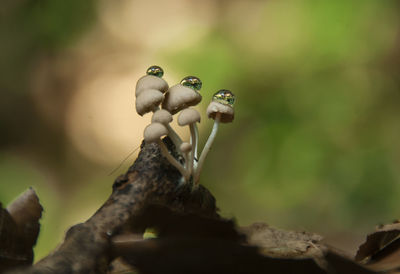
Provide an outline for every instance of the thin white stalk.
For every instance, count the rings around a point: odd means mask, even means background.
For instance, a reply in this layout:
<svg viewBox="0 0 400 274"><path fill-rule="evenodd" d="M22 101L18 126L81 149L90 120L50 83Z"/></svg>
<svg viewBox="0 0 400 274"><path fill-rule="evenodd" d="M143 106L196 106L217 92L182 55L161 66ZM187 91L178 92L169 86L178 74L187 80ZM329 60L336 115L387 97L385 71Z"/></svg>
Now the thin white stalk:
<svg viewBox="0 0 400 274"><path fill-rule="evenodd" d="M178 170L185 179L186 182L190 176L190 173L183 167L181 163L177 160L169 153L168 149L162 140L158 140L158 145L160 146L162 155L167 158L167 159L174 167L178 169Z"/></svg>
<svg viewBox="0 0 400 274"><path fill-rule="evenodd" d="M170 137L174 144L178 152L179 150L180 152L180 148L179 148L182 143L182 139L180 137L176 132L170 125L171 124L166 124L166 126L168 130L169 134L167 135Z"/></svg>
<svg viewBox="0 0 400 274"><path fill-rule="evenodd" d="M197 185L204 162L207 155L210 149L218 131L221 115L220 113L216 113L215 120L212 130L208 139L202 151L194 173L194 184Z"/></svg>
<svg viewBox="0 0 400 274"><path fill-rule="evenodd" d="M189 170L189 159L190 155L189 157L190 152L183 152L183 156L185 160L185 166L184 164L186 171L187 169L189 174L190 173Z"/></svg>
<svg viewBox="0 0 400 274"><path fill-rule="evenodd" d="M189 163L188 170L189 174L192 174L193 170L194 160L196 149L196 145L198 142L198 137L196 134L196 127L197 129L196 123L189 124L191 137L191 142L192 148L190 153L189 154Z"/></svg>
<svg viewBox="0 0 400 274"><path fill-rule="evenodd" d="M198 149L199 137L199 133L197 124L195 124L194 127L194 135L196 140L194 150L194 156L197 162L198 158Z"/></svg>

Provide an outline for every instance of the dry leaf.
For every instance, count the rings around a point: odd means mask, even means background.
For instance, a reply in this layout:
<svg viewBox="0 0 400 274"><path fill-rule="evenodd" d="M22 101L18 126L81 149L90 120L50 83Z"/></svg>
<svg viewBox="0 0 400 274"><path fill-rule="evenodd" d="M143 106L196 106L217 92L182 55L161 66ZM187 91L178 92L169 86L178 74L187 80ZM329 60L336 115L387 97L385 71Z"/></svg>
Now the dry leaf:
<svg viewBox="0 0 400 274"><path fill-rule="evenodd" d="M23 241L27 249L33 247L36 243L40 228L39 220L40 220L43 209L39 202L39 200L33 188L30 188L23 193L7 207L7 210L16 223L19 230L20 237L22 237L21 241Z"/></svg>
<svg viewBox="0 0 400 274"><path fill-rule="evenodd" d="M357 261L361 261L368 262L370 257L377 253L388 245L392 242L396 240L400 237L400 223L396 222L395 223L381 226L377 228L375 232L368 235L365 243L362 244L359 248L355 258Z"/></svg>
<svg viewBox="0 0 400 274"><path fill-rule="evenodd" d="M377 231L367 236L367 241L360 246L355 259L362 261L367 267L376 271L384 271L387 273L397 273L400 269L400 223L398 221L387 225L383 225L377 228Z"/></svg>

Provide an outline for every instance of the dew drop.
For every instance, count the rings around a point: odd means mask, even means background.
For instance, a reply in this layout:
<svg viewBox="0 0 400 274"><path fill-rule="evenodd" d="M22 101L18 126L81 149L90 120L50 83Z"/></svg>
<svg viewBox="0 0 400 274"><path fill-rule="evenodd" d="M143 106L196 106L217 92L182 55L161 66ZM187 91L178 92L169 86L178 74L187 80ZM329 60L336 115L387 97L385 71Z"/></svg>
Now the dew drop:
<svg viewBox="0 0 400 274"><path fill-rule="evenodd" d="M225 89L221 89L213 95L213 99L211 99L215 102L218 102L223 104L233 106L235 101L235 95L230 91Z"/></svg>
<svg viewBox="0 0 400 274"><path fill-rule="evenodd" d="M162 68L158 66L152 66L148 68L146 72L147 75L151 75L156 76L161 78L163 76L164 72Z"/></svg>
<svg viewBox="0 0 400 274"><path fill-rule="evenodd" d="M184 78L183 78L180 83L181 84L184 86L186 86L191 88L197 91L199 91L200 90L202 86L202 82L201 81L198 77L192 76L188 76Z"/></svg>

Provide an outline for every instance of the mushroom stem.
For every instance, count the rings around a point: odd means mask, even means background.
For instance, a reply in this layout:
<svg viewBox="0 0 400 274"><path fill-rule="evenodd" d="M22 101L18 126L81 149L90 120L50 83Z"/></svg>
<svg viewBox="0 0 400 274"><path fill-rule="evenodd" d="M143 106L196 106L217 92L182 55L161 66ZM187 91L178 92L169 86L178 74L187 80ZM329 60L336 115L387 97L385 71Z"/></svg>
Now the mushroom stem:
<svg viewBox="0 0 400 274"><path fill-rule="evenodd" d="M185 160L184 168L188 171L188 173L192 172L189 170L190 163L189 158L191 156L189 156L191 152L183 152L183 156Z"/></svg>
<svg viewBox="0 0 400 274"><path fill-rule="evenodd" d="M163 156L167 158L167 159L174 167L178 169L178 170L184 178L186 182L190 176L190 173L182 166L180 162L173 157L169 152L168 149L164 143L160 138L157 142L161 149L161 152Z"/></svg>
<svg viewBox="0 0 400 274"><path fill-rule="evenodd" d="M168 124L166 126L168 130L169 134L168 134L171 139L173 142L177 150L179 151L179 146L181 145L182 141L182 139L180 137L172 127Z"/></svg>
<svg viewBox="0 0 400 274"><path fill-rule="evenodd" d="M208 139L202 151L194 173L194 184L198 186L198 181L200 176L201 170L204 163L206 157L210 149L218 131L221 115L220 113L216 113L215 120L212 130Z"/></svg>
<svg viewBox="0 0 400 274"><path fill-rule="evenodd" d="M194 152L194 157L196 160L197 162L198 158L198 147L199 137L199 133L197 124L195 124L194 127L194 131L195 141L196 139L195 143Z"/></svg>
<svg viewBox="0 0 400 274"><path fill-rule="evenodd" d="M191 141L192 149L190 153L189 154L188 170L189 174L191 174L193 170L194 162L194 158L196 154L198 140L198 136L196 135L196 131L197 127L196 123L189 124L191 136ZM198 135L198 132L197 133Z"/></svg>

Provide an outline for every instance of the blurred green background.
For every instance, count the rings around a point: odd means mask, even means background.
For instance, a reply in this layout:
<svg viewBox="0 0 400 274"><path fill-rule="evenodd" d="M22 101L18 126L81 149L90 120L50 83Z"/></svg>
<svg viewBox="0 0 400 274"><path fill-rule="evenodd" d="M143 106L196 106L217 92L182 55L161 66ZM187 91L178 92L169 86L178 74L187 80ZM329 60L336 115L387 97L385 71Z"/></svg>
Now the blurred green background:
<svg viewBox="0 0 400 274"><path fill-rule="evenodd" d="M44 256L60 242L67 228L90 217L109 195L114 178L125 171L135 158L135 154L114 173L109 174L141 141L142 132L150 117L140 118L134 110L134 85L150 65L157 64L164 68L165 78L172 85L188 75L197 75L203 82L203 102L198 106L203 112L201 143L205 141L212 125L205 117L204 111L213 93L222 88L230 89L237 95L235 123L223 125L206 163L201 182L213 191L223 216L235 218L241 226L260 220L285 229L303 229L320 233L335 246L352 250L374 226L400 217L400 76L400 2L392 0L324 1L271 0L267 1L216 1L172 0L136 1L132 0L100 1L4 0L1 5L0 66L0 200L5 206L29 186L35 188L45 209L40 237L36 249L36 259Z"/></svg>

